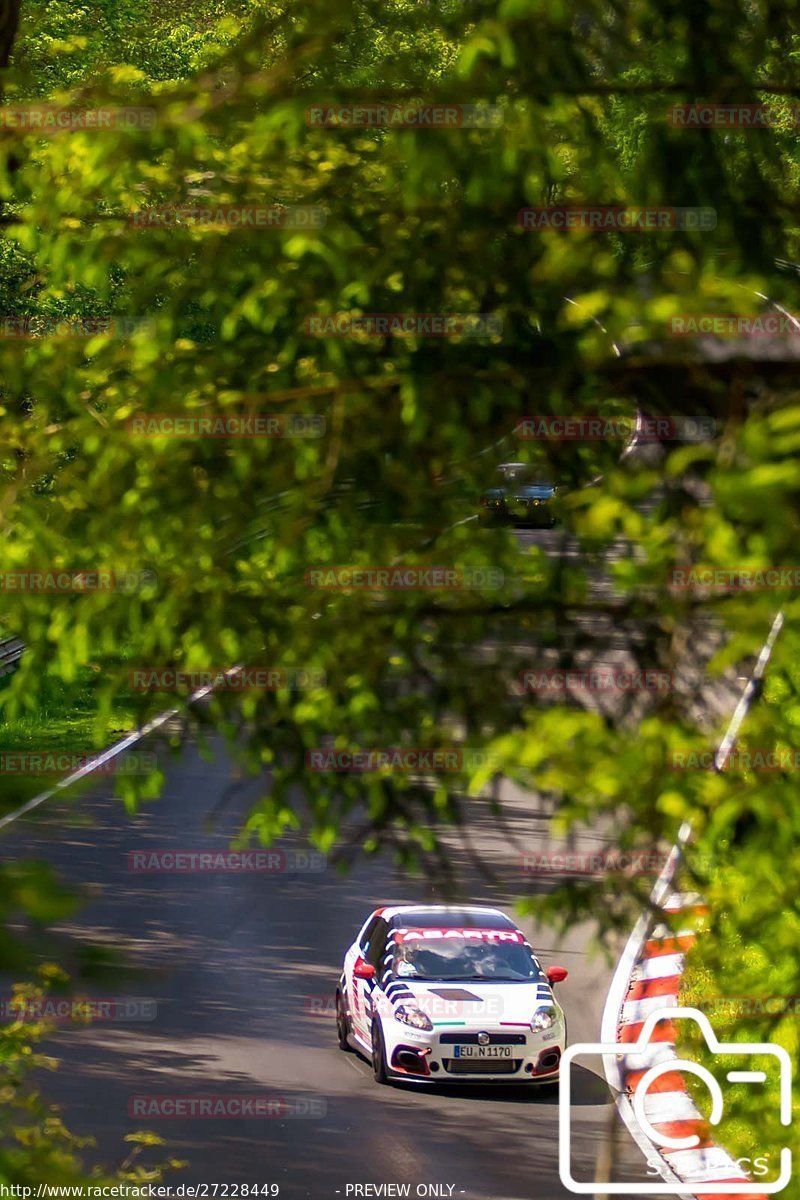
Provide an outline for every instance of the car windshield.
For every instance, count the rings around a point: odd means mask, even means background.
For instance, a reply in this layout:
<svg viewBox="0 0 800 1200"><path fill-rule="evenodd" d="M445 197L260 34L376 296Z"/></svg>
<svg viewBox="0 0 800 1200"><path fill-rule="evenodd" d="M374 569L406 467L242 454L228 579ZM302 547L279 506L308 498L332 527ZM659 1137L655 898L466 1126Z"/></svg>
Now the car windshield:
<svg viewBox="0 0 800 1200"><path fill-rule="evenodd" d="M501 465L498 469L498 474L502 480L512 483L528 481L530 477L530 469L527 464L517 463L509 463Z"/></svg>
<svg viewBox="0 0 800 1200"><path fill-rule="evenodd" d="M552 487L552 482L547 471L544 467L519 463L502 464L498 469L498 482L510 485L532 485Z"/></svg>
<svg viewBox="0 0 800 1200"><path fill-rule="evenodd" d="M529 950L520 943L492 943L465 938L449 937L445 939L420 939L400 944L396 949L393 964L393 972L397 977L439 981L472 980L487 980L517 982L545 981L545 977Z"/></svg>

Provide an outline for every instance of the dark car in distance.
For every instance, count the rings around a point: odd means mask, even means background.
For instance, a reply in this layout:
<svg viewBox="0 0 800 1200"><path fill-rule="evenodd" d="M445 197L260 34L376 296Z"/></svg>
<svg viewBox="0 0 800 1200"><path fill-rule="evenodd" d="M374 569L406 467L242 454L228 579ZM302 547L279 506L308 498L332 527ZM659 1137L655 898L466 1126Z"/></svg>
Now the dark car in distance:
<svg viewBox="0 0 800 1200"><path fill-rule="evenodd" d="M556 491L555 485L535 473L526 463L506 463L497 468L500 478L496 486L489 487L482 494L480 500L480 516L483 521L524 526L547 528L554 526L556 520L554 506Z"/></svg>

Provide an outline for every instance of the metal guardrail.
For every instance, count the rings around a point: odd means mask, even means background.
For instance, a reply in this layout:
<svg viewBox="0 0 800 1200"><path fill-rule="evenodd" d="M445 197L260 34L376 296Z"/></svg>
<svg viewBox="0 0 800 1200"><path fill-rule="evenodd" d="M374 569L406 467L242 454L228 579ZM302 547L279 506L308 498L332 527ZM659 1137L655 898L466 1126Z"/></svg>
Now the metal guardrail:
<svg viewBox="0 0 800 1200"><path fill-rule="evenodd" d="M668 900L684 857L685 849L692 837L694 827L686 820L681 826L666 863L652 890L648 908L642 913L627 942L612 978L604 1008L601 1026L601 1043L617 1043L623 1005L634 970L659 913ZM739 701L730 719L726 732L715 753L715 770L720 773L724 770L743 723L759 693L777 639L784 625L784 612L778 611ZM666 1183L675 1186L675 1195L684 1200L693 1200L698 1193L682 1190L688 1186L663 1158L658 1161L651 1157L655 1148L636 1120L631 1101L624 1090L622 1071L617 1056L603 1055L604 1073L615 1097L616 1107L623 1121L647 1160L657 1167ZM698 1190L704 1194L708 1191L705 1185L698 1185ZM602 1184L597 1191L602 1195Z"/></svg>
<svg viewBox="0 0 800 1200"><path fill-rule="evenodd" d="M0 677L10 673L19 660L24 649L24 644L18 637L12 637L0 640Z"/></svg>
<svg viewBox="0 0 800 1200"><path fill-rule="evenodd" d="M106 750L100 752L88 762L72 773L58 780L56 784L32 798L15 810L0 818L0 829L4 828L50 799L58 795L73 784L90 775L134 745L161 728L172 718L178 715L181 710L173 708L158 715L142 727L129 733ZM191 694L186 703L188 707L197 703L213 693L219 685L218 681L213 684L205 685ZM224 679L243 671L243 664L238 664L223 672Z"/></svg>

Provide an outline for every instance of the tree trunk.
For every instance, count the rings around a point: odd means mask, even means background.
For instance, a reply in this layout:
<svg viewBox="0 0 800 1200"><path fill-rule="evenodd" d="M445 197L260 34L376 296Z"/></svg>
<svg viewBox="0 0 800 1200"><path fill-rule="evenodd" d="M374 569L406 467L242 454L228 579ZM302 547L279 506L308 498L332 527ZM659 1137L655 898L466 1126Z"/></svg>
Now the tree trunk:
<svg viewBox="0 0 800 1200"><path fill-rule="evenodd" d="M8 68L19 21L21 0L0 0L0 70Z"/></svg>

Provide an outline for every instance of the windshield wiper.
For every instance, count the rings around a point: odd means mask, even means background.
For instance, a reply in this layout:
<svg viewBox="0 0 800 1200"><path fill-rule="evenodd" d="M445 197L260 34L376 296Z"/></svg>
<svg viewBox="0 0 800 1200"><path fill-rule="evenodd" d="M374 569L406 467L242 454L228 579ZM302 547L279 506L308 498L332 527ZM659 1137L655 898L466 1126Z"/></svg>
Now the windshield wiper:
<svg viewBox="0 0 800 1200"><path fill-rule="evenodd" d="M477 975L461 977L463 980L489 982L526 982L525 979L518 977L508 977L492 975Z"/></svg>
<svg viewBox="0 0 800 1200"><path fill-rule="evenodd" d="M494 976L482 975L472 975L470 976L446 977L435 977L419 976L401 977L404 982L429 982L453 984L474 981L490 983L497 982L537 982L534 978Z"/></svg>

